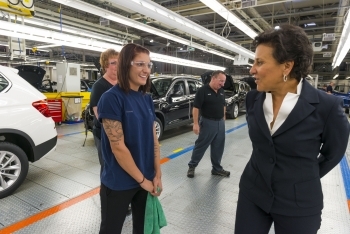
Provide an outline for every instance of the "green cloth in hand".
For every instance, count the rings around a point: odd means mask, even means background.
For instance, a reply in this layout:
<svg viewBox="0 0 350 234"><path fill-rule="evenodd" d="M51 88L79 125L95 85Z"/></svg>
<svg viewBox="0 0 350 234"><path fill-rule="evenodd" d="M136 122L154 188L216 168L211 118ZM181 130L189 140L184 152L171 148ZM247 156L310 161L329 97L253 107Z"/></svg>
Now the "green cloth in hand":
<svg viewBox="0 0 350 234"><path fill-rule="evenodd" d="M167 222L161 205L158 199L158 197L154 196L152 196L149 192L148 194L146 204L145 215L144 230L144 234L160 234L160 229L168 224L167 223Z"/></svg>

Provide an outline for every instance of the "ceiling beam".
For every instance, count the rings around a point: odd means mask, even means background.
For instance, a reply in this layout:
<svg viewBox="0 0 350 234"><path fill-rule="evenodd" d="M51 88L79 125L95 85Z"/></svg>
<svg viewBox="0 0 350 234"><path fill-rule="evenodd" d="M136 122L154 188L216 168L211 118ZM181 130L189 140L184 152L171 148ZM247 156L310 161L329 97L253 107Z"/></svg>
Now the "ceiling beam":
<svg viewBox="0 0 350 234"><path fill-rule="evenodd" d="M117 36L121 38L125 39L125 37L130 37L128 38L129 40L136 39L140 39L140 36L139 36L121 31L96 24L72 17L65 15L64 14L62 21L63 24L67 24L78 28L82 28L112 36ZM35 7L36 15L38 17L48 19L51 21L60 22L60 14L55 12L37 7Z"/></svg>

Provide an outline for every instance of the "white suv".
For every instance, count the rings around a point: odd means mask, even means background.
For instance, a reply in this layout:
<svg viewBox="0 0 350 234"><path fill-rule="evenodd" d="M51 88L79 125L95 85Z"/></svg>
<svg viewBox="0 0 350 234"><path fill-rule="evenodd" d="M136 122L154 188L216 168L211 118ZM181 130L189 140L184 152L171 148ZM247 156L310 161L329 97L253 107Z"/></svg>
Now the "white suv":
<svg viewBox="0 0 350 234"><path fill-rule="evenodd" d="M51 118L45 96L17 74L18 70L8 67L0 66L0 198L6 197L15 191L23 182L28 172L29 162L33 162L38 160L56 148L57 138L57 133L54 122Z"/></svg>

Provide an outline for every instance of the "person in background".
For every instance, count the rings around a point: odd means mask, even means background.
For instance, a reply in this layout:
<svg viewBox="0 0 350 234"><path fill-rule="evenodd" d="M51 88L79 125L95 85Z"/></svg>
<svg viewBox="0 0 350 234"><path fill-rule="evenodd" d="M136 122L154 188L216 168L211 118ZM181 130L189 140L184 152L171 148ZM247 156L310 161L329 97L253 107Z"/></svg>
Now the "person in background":
<svg viewBox="0 0 350 234"><path fill-rule="evenodd" d="M327 85L326 91L328 94L332 94L333 92L334 81L333 83L332 80L328 86Z"/></svg>
<svg viewBox="0 0 350 234"><path fill-rule="evenodd" d="M254 42L256 47L255 60L250 72L256 79L257 89L249 92L246 98L246 116L249 134L252 144L253 151L240 179L236 215L235 234L268 234L273 222L275 234L316 234L321 225L321 212L323 208L323 199L322 188L320 179L336 166L343 157L348 144L349 132L349 123L342 108L341 99L314 88L304 79L308 74L313 58L313 49L308 37L301 27L290 25L281 25L280 29L266 31L255 37Z"/></svg>
<svg viewBox="0 0 350 234"><path fill-rule="evenodd" d="M133 234L139 234L144 233L145 207L148 193L154 196L159 196L162 191L160 160L160 149L154 122L156 118L152 99L148 92L150 88L150 73L153 65L150 60L149 51L140 45L130 43L124 46L119 55L118 62L118 84L103 94L98 104L98 113L99 121L102 122L101 147L104 165L101 177L101 188L100 192L101 204L101 219L100 234L111 233L116 234L121 233L129 203L131 203L133 224Z"/></svg>
<svg viewBox="0 0 350 234"><path fill-rule="evenodd" d="M327 84L323 84L323 87L322 87L324 91L327 91Z"/></svg>
<svg viewBox="0 0 350 234"><path fill-rule="evenodd" d="M94 122L93 129L93 134L95 143L98 153L99 160L101 167L101 173L103 166L103 161L101 151L101 125L98 120L98 116L97 105L103 93L104 93L115 85L117 84L117 76L118 52L113 49L109 49L101 53L100 58L100 63L102 70L103 74L94 84L90 96L90 108L92 108L94 115L93 124Z"/></svg>
<svg viewBox="0 0 350 234"><path fill-rule="evenodd" d="M212 74L210 83L199 88L196 93L194 102L193 113L193 130L195 134L199 135L194 147L191 159L188 164L189 168L187 174L188 178L193 178L195 174L195 169L199 163L208 147L211 147L212 174L226 177L230 176L230 171L225 171L221 165L221 161L224 149L225 141L225 111L226 113L225 95L223 88L226 78L226 74L222 71L214 71ZM199 109L201 112L201 116L199 121Z"/></svg>

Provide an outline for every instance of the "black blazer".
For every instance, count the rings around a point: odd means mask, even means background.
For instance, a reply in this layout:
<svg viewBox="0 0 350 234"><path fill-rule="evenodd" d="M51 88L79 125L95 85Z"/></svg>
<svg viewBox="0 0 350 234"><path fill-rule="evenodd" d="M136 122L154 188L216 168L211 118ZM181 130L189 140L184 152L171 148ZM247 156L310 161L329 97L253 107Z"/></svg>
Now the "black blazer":
<svg viewBox="0 0 350 234"><path fill-rule="evenodd" d="M320 179L339 163L346 151L349 135L349 123L341 105L342 99L318 90L311 86L307 81L303 81L301 93L295 106L285 121L271 137L265 118L263 110L263 104L266 94L255 90L249 92L246 99L247 115L247 120L250 138L252 142L253 150L251 157L244 170L239 185L241 193L265 211L265 212L291 216L304 216L319 213L323 207L323 197Z"/></svg>

